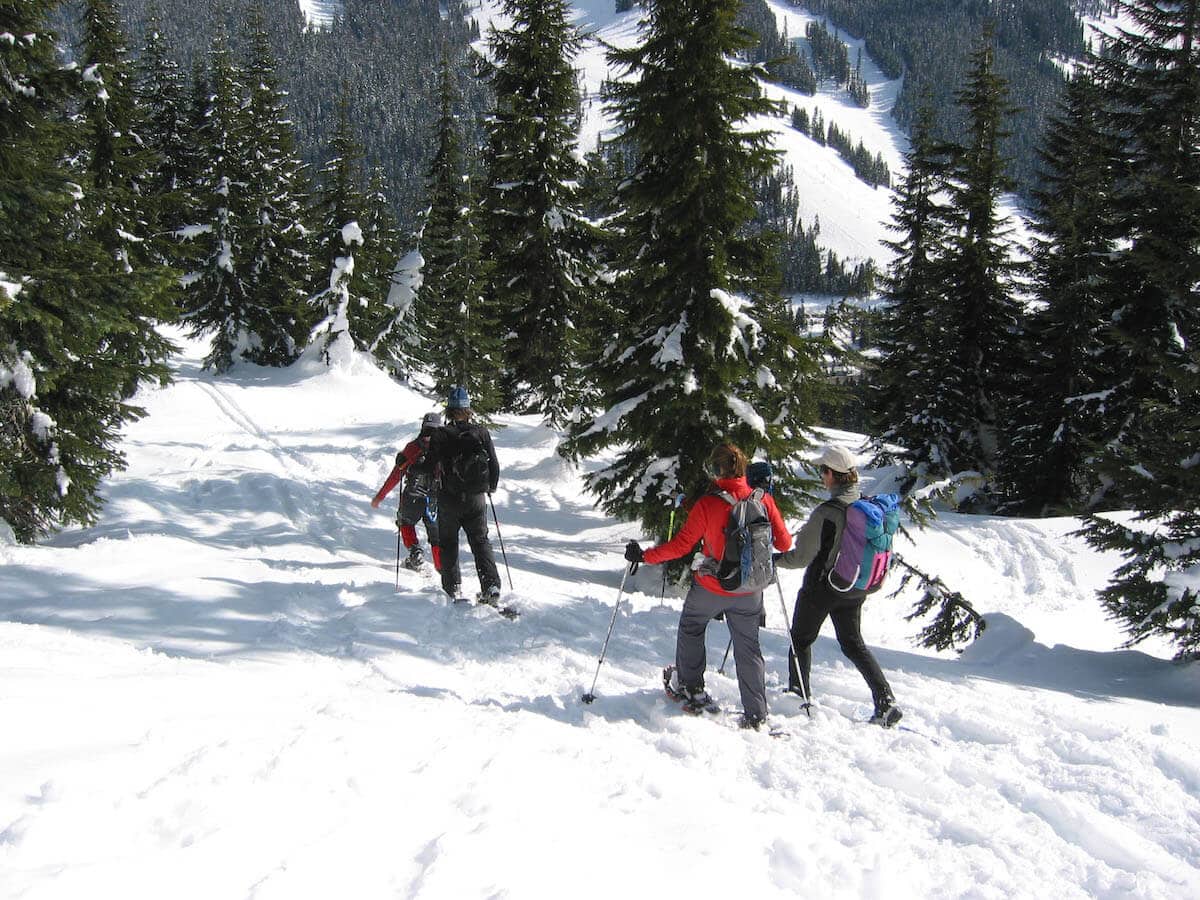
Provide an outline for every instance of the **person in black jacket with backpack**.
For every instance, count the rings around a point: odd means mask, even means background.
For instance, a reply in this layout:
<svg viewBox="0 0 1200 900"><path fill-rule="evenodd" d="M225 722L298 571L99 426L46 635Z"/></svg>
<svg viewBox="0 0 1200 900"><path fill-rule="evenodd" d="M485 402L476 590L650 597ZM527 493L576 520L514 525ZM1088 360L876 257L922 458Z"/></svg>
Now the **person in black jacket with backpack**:
<svg viewBox="0 0 1200 900"><path fill-rule="evenodd" d="M465 531L473 556L480 585L479 601L495 604L500 596L501 581L488 534L487 513L487 496L496 490L499 477L499 465L491 436L484 426L472 422L469 395L464 387L456 387L450 392L446 412L447 423L431 435L429 455L440 468L440 485L438 494L440 561L440 572L443 589L455 600L461 596L461 577L459 561L459 530Z"/></svg>
<svg viewBox="0 0 1200 900"><path fill-rule="evenodd" d="M863 590L836 591L827 579L830 555L839 544L847 507L861 497L854 460L848 449L834 445L825 448L818 459L823 483L832 499L817 506L796 535L796 545L788 552L776 555L776 565L785 568L807 568L797 597L791 628L792 644L799 656L799 660L789 651L789 691L801 694L801 682L797 680L797 663L805 697L810 698L811 649L826 618L831 618L841 650L856 667L870 688L875 704L871 721L889 728L901 719L902 711L896 706L891 688L878 663L864 641L861 631L861 611L867 595Z"/></svg>

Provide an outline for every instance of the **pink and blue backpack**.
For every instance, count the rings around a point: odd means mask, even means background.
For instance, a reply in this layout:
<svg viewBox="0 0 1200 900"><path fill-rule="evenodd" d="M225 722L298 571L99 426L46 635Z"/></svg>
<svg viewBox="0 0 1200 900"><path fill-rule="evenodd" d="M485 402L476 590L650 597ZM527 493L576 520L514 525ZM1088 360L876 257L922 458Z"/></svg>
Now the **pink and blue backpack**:
<svg viewBox="0 0 1200 900"><path fill-rule="evenodd" d="M826 566L828 583L834 590L844 593L855 589L871 594L880 588L891 565L893 538L899 526L899 497L895 494L883 494L876 496L862 498L845 507L845 522L838 547L830 553L830 559Z"/></svg>

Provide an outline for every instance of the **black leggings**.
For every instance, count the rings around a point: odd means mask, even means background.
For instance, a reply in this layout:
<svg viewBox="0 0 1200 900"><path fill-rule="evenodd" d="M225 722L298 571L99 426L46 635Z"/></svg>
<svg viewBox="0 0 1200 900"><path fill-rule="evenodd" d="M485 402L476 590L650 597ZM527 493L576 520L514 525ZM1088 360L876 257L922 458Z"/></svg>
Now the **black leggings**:
<svg viewBox="0 0 1200 900"><path fill-rule="evenodd" d="M802 589L797 598L791 629L792 640L799 655L799 667L806 696L811 697L810 685L811 649L826 618L832 619L838 642L843 653L856 667L866 682L876 704L894 699L890 687L877 661L864 642L861 632L861 613L865 596L827 598L822 596L810 598ZM789 648L789 689L797 688L795 657Z"/></svg>

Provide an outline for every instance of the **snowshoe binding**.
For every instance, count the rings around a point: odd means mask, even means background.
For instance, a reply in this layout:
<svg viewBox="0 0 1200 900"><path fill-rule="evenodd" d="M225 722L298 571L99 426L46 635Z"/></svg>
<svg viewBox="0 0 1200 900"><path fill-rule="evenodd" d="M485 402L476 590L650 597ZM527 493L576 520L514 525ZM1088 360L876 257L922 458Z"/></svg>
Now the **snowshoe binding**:
<svg viewBox="0 0 1200 900"><path fill-rule="evenodd" d="M702 686L686 686L679 683L675 666L669 665L663 669L663 681L665 693L669 699L680 704L681 709L688 714L697 715L701 713L716 713L720 711L720 707L705 690Z"/></svg>

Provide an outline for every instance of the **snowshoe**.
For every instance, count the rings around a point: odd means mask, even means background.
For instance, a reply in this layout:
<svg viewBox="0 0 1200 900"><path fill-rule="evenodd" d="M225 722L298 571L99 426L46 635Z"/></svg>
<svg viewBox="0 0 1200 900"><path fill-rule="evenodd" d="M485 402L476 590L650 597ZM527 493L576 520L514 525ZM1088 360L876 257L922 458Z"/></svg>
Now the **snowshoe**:
<svg viewBox="0 0 1200 900"><path fill-rule="evenodd" d="M766 722L765 717L759 716L753 716L743 713L739 717L737 722L739 729L760 731Z"/></svg>
<svg viewBox="0 0 1200 900"><path fill-rule="evenodd" d="M879 725L885 728L890 728L896 725L900 721L903 715L901 708L894 706L889 700L876 705L874 714L867 722Z"/></svg>
<svg viewBox="0 0 1200 900"><path fill-rule="evenodd" d="M424 560L423 554L419 546L414 546L410 551L407 557L401 564L404 568L413 571L417 571L423 566Z"/></svg>
<svg viewBox="0 0 1200 900"><path fill-rule="evenodd" d="M675 666L669 665L663 669L663 682L665 692L669 699L680 704L682 710L687 713L695 715L705 712L710 713L716 713L720 711L720 707L703 687L686 686L679 684Z"/></svg>
<svg viewBox="0 0 1200 900"><path fill-rule="evenodd" d="M500 590L496 587L492 587L485 591L481 591L476 597L476 602L481 605L489 606L495 609L503 616L510 619L516 619L519 615L519 611L511 606L502 606L500 603Z"/></svg>

